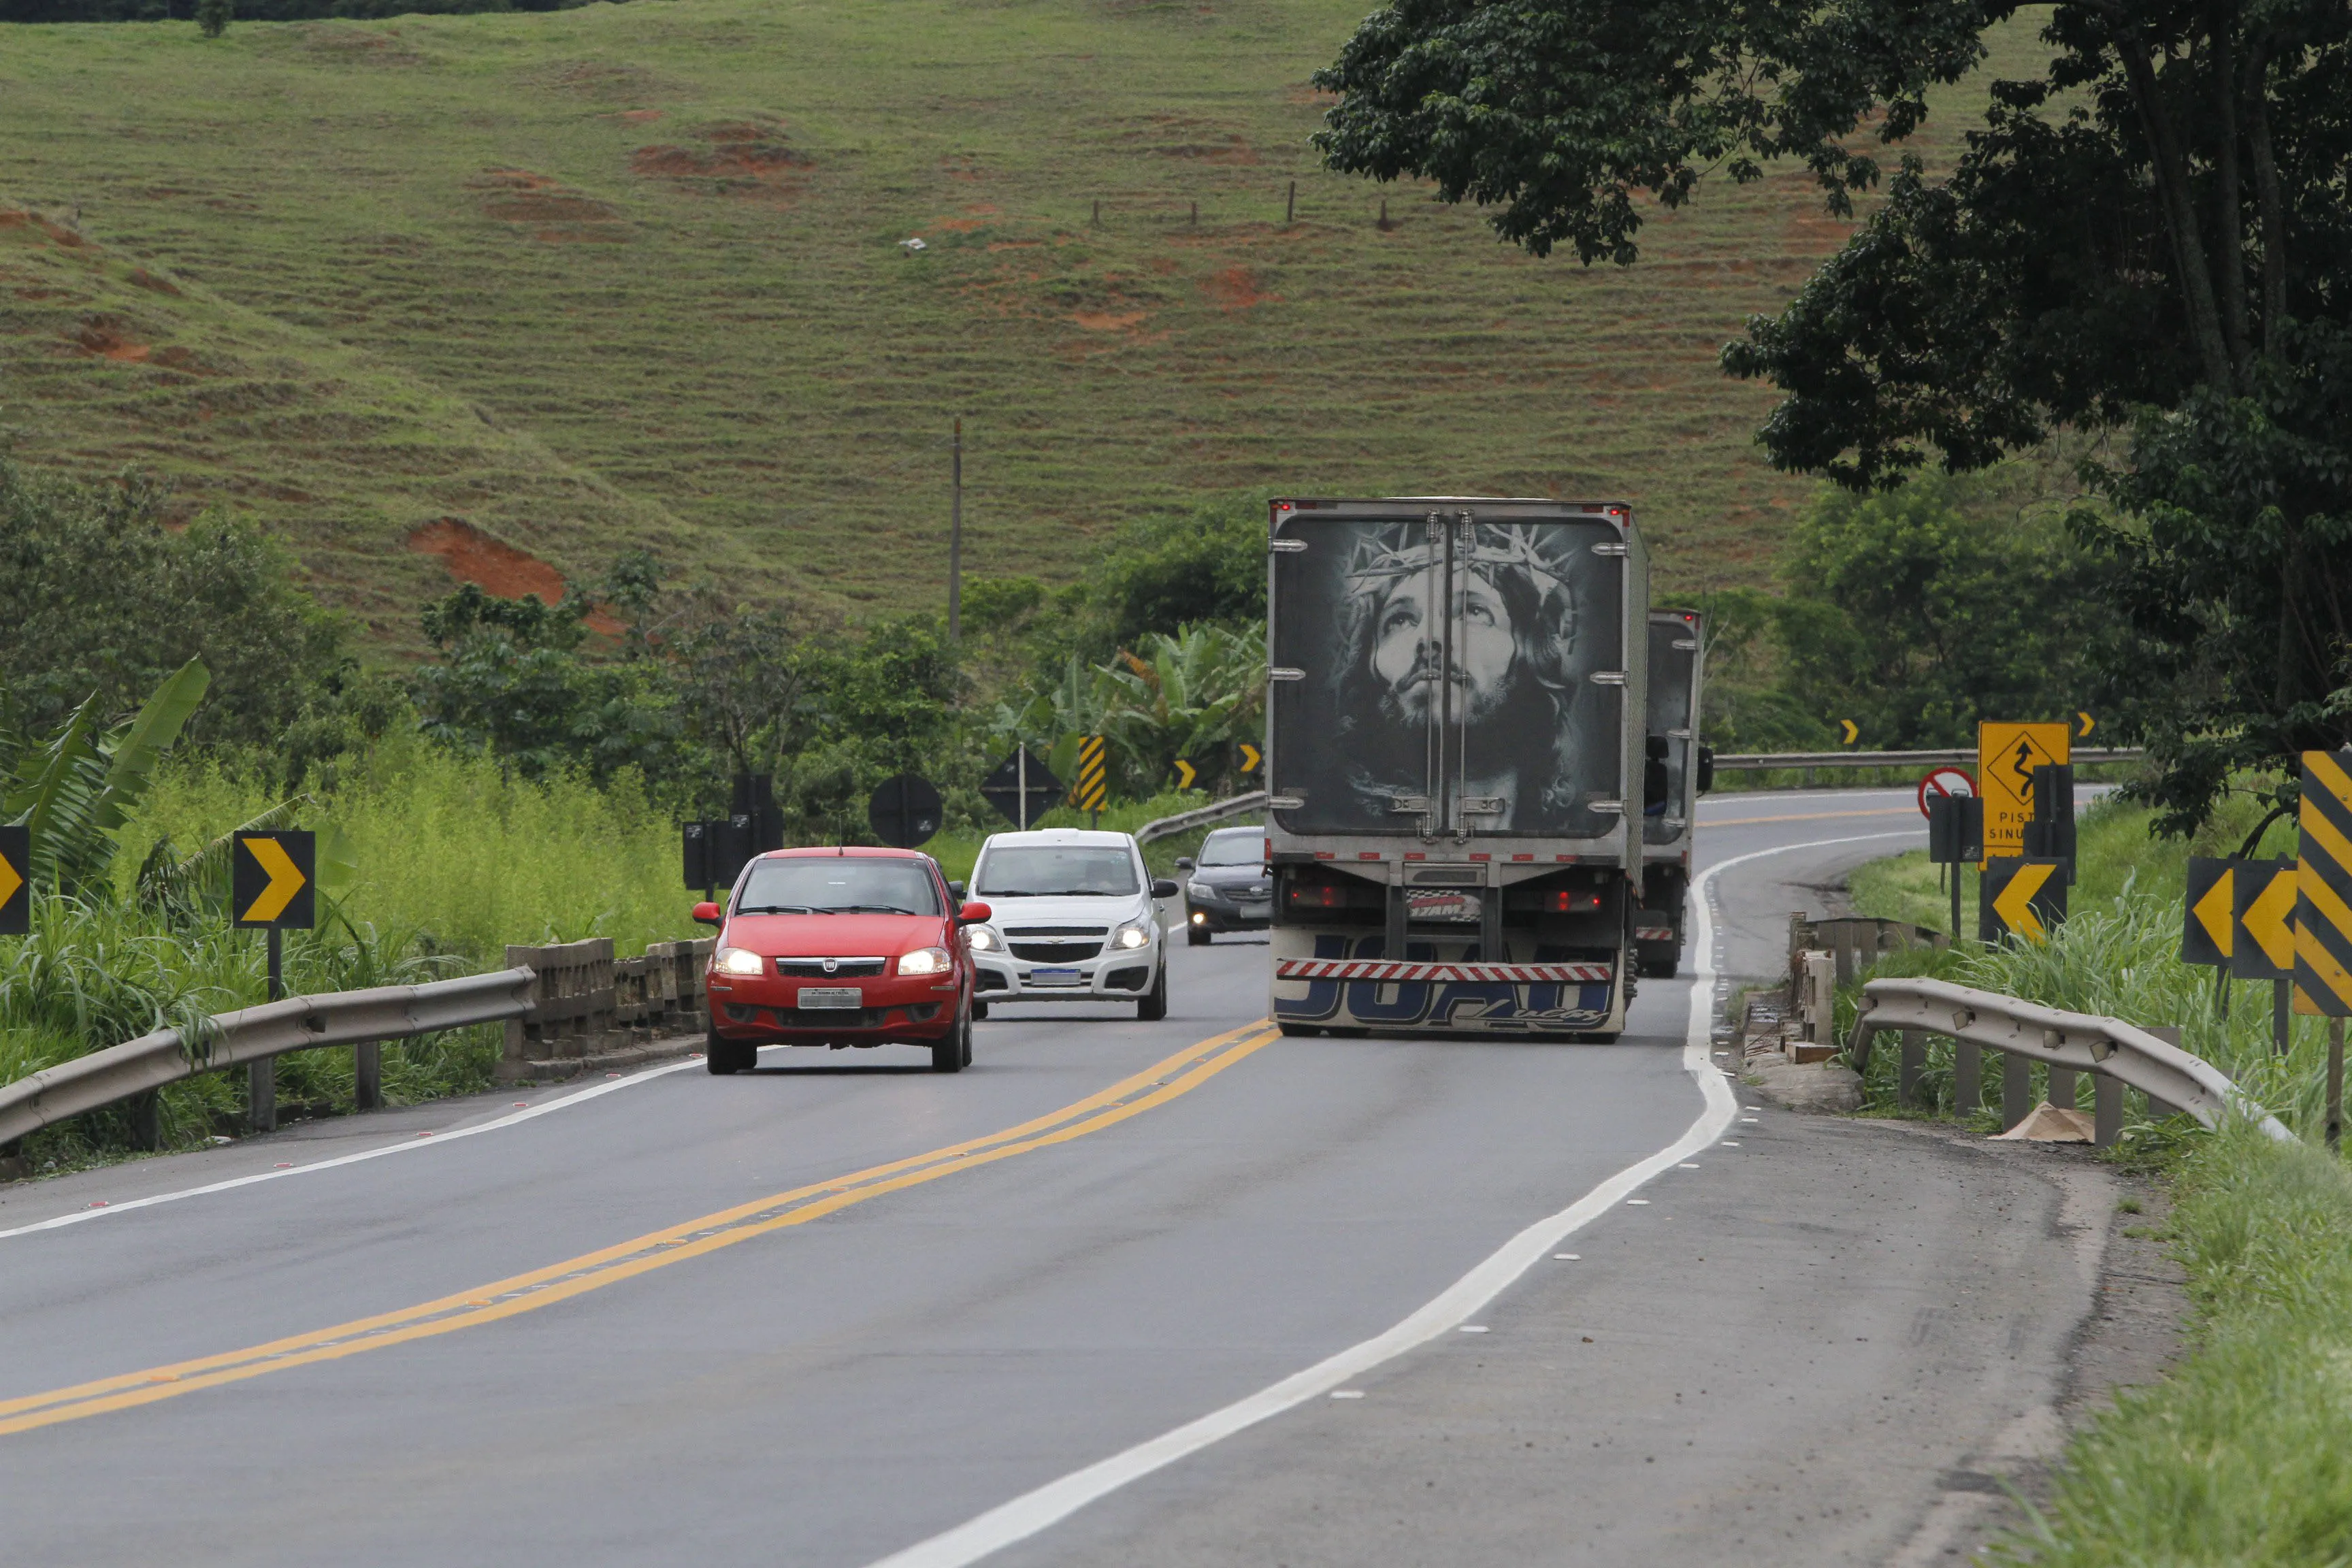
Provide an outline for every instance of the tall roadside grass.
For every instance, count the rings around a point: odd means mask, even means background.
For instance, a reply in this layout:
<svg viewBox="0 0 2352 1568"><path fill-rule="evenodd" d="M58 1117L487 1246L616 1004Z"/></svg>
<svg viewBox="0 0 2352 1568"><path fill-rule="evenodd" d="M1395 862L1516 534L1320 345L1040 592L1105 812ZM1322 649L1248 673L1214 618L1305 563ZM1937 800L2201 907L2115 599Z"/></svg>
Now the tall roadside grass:
<svg viewBox="0 0 2352 1568"><path fill-rule="evenodd" d="M2072 1440L2046 1505L2020 1533L1991 1549L1992 1561L2049 1568L2141 1568L2153 1564L2227 1564L2270 1568L2352 1563L2352 1174L2321 1144L2326 1046L2324 1020L2295 1019L2287 1053L2273 1050L2269 984L2238 984L2225 1005L2210 971L2179 963L2185 863L2189 853L2234 853L2252 825L2251 812L2224 817L2196 843L2149 839L2147 812L2105 804L2084 817L2071 916L2048 942L1895 954L1873 973L1923 973L2074 1010L2182 1028L2185 1047L2221 1068L2302 1138L2278 1144L2241 1122L2206 1135L2179 1118L2160 1131L2142 1124L2127 1147L2168 1173L2175 1186L2168 1237L2189 1272L2192 1352L2159 1384L2128 1391ZM1932 915L1933 869L1910 858L1873 867L1852 884L1862 912L1915 920ZM1944 1112L1975 1110L1952 1105L1950 1042L1932 1041L1928 1087ZM1893 1107L1896 1051L1874 1051L1867 1086L1874 1106ZM2278 827L2261 852L2292 853L2290 831ZM1850 1027L1852 994L1840 1006Z"/></svg>

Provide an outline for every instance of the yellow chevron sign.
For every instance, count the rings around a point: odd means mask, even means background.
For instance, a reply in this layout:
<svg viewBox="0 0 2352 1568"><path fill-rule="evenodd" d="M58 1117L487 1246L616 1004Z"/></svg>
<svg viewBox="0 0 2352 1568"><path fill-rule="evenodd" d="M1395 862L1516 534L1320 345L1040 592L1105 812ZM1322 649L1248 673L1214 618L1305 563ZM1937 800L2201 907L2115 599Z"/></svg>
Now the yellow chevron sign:
<svg viewBox="0 0 2352 1568"><path fill-rule="evenodd" d="M0 826L0 934L26 935L30 930L30 835L28 826Z"/></svg>
<svg viewBox="0 0 2352 1568"><path fill-rule="evenodd" d="M2221 966L2229 964L2232 955L2235 931L2234 889L2236 861L2193 856L2189 865L2186 900L2189 920L2184 931L2182 960L2188 963Z"/></svg>
<svg viewBox="0 0 2352 1568"><path fill-rule="evenodd" d="M1176 776L1176 785L1179 790L1192 790L1198 774L1198 770L1189 760L1180 757L1173 760L1173 766Z"/></svg>
<svg viewBox="0 0 2352 1568"><path fill-rule="evenodd" d="M315 835L309 831L283 830L259 833L238 833L232 837L232 907L236 926L310 930L315 923Z"/></svg>
<svg viewBox="0 0 2352 1568"><path fill-rule="evenodd" d="M1076 780L1070 795L1071 804L1082 810L1097 811L1104 809L1108 800L1107 759L1107 740L1102 735L1090 735L1080 738Z"/></svg>
<svg viewBox="0 0 2352 1568"><path fill-rule="evenodd" d="M2310 751L2303 753L2294 938L2294 1006L2297 1013L2338 1017L2352 1016L2352 751L2331 752Z"/></svg>
<svg viewBox="0 0 2352 1568"><path fill-rule="evenodd" d="M2063 860L1996 858L1989 861L1980 882L1980 940L1990 942L2013 933L2036 943L2048 940L2049 925L2065 918L2067 885L2062 873L2065 864Z"/></svg>
<svg viewBox="0 0 2352 1568"><path fill-rule="evenodd" d="M2294 961L2294 918L2297 900L2296 862L2289 860L2241 863L2235 893L2239 938L2231 957L2231 973L2241 978L2271 979L2291 978Z"/></svg>

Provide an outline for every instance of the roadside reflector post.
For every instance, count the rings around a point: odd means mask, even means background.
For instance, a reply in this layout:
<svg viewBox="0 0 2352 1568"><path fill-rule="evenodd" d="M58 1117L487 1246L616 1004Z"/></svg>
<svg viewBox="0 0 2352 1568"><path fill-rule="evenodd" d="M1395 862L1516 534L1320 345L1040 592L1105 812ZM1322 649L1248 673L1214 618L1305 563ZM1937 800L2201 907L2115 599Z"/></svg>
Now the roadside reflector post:
<svg viewBox="0 0 2352 1568"><path fill-rule="evenodd" d="M2326 1086L2326 1141L2331 1152L2339 1149L2342 1126L2342 1097L2346 1034L2345 1020L2340 1016L2330 1018Z"/></svg>
<svg viewBox="0 0 2352 1568"><path fill-rule="evenodd" d="M232 835L231 862L232 921L236 928L259 928L265 931L267 998L270 1003L284 999L283 932L287 929L310 930L316 925L316 840L312 831L287 829ZM257 1133L273 1131L276 1125L275 1058L262 1058L248 1064L248 1127Z"/></svg>
<svg viewBox="0 0 2352 1568"><path fill-rule="evenodd" d="M1898 1068L1898 1102L1906 1107L1917 1108L1921 1105L1920 1085L1926 1068L1926 1035L1919 1030L1902 1031Z"/></svg>
<svg viewBox="0 0 2352 1568"><path fill-rule="evenodd" d="M264 1057L248 1063L248 1124L251 1131L261 1133L274 1131L276 1125L275 1057ZM272 923L265 932L266 948L267 999L274 1003L284 996L282 927Z"/></svg>

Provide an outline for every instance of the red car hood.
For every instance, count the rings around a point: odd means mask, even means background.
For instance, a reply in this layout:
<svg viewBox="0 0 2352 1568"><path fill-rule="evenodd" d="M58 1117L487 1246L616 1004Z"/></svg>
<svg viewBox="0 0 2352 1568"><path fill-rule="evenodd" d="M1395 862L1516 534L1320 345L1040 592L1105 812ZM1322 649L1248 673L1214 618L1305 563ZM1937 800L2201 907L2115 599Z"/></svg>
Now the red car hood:
<svg viewBox="0 0 2352 1568"><path fill-rule="evenodd" d="M946 945L946 921L940 917L864 913L828 915L767 914L730 918L721 934L721 944L745 948L769 958L893 956L921 947Z"/></svg>

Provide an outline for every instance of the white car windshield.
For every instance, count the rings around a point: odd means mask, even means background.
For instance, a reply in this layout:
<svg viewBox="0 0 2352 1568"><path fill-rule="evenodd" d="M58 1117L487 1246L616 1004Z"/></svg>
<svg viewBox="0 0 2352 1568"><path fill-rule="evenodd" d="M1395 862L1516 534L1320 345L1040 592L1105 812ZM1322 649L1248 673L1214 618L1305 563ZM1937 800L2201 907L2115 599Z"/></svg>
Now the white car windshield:
<svg viewBox="0 0 2352 1568"><path fill-rule="evenodd" d="M1260 829L1243 833L1223 833L1211 836L1204 845L1197 864L1205 867L1263 865L1265 858L1265 836Z"/></svg>
<svg viewBox="0 0 2352 1568"><path fill-rule="evenodd" d="M1140 886L1130 854L1121 846L1034 846L999 847L989 851L977 872L974 892L976 897L1065 896L1132 896Z"/></svg>
<svg viewBox="0 0 2352 1568"><path fill-rule="evenodd" d="M874 858L810 857L754 861L732 914L879 912L934 915L941 912L929 868L918 862Z"/></svg>

